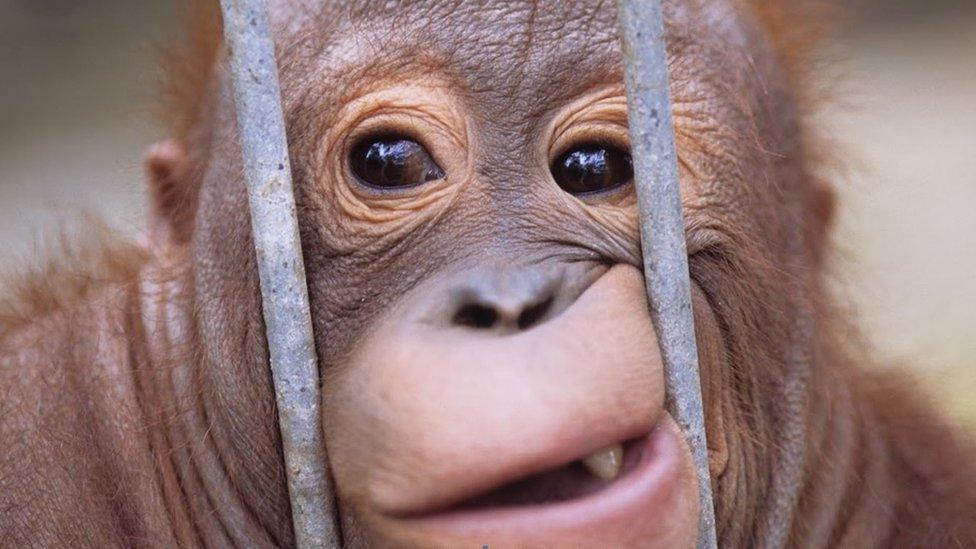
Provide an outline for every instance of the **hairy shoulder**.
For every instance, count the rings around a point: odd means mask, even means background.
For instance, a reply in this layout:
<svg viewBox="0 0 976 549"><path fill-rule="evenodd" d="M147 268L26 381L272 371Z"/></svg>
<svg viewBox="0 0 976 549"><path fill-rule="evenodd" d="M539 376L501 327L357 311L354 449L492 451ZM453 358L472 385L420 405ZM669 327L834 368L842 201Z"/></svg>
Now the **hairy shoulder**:
<svg viewBox="0 0 976 549"><path fill-rule="evenodd" d="M128 333L134 282L145 255L136 246L108 238L101 229L93 226L85 238L63 239L47 259L6 280L0 299L0 442L0 546L18 546L22 544L100 546L117 544L116 530L105 495L117 493L122 471L109 456L122 455L120 440L132 440L140 421L133 399L132 358ZM81 505L87 513L75 512Z"/></svg>
<svg viewBox="0 0 976 549"><path fill-rule="evenodd" d="M49 316L78 307L102 289L133 282L148 258L147 250L114 234L101 223L91 220L86 222L70 237L63 231L44 254L39 254L43 259L31 261L5 273L0 282L0 350L4 347L4 342L23 330Z"/></svg>

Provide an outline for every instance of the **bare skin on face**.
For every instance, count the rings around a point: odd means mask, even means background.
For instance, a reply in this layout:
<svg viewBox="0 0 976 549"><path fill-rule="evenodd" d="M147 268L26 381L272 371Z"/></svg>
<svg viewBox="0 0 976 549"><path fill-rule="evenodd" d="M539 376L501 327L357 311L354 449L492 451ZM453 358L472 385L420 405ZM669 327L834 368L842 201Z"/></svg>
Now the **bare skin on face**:
<svg viewBox="0 0 976 549"><path fill-rule="evenodd" d="M318 2L277 0L272 5L321 374L326 444L348 546L578 546L693 547L697 529L697 496L689 449L666 411L661 359L644 298L620 56L613 5L602 2ZM232 103L211 4L194 19L199 29L174 72L173 138L153 148L147 156L154 210L145 246L81 255L81 266L23 286L21 307L0 308L0 545L146 546L290 546L293 542ZM845 320L831 312L823 285L832 193L813 173L798 113L803 90L792 42L804 18L789 19L778 3L731 0L666 1L672 91L720 545L725 546L966 546L976 544L974 450L900 382L860 369L862 356L844 344Z"/></svg>

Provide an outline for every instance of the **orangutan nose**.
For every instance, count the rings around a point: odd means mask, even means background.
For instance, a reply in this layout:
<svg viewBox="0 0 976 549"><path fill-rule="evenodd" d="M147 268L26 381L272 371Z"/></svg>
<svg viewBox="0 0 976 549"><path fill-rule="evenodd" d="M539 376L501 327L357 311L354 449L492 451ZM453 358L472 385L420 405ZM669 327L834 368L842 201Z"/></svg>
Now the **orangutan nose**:
<svg viewBox="0 0 976 549"><path fill-rule="evenodd" d="M357 424L357 429L335 429L335 445L348 453L334 461L348 478L362 479L363 495L379 511L394 516L415 515L448 508L485 496L492 505L553 501L570 493L576 496L606 485L623 473L627 442L649 434L663 412L664 390L661 361L645 298L643 276L635 267L578 262L561 266L486 264L447 273L413 290L395 310L375 327L367 343L356 350L342 390L331 401L365 402L360 408L330 405L324 413L333 426ZM551 480L566 473L575 479L568 484ZM550 481L560 485L558 498L552 493ZM357 432L375 433L370 437L356 436Z"/></svg>
<svg viewBox="0 0 976 549"><path fill-rule="evenodd" d="M560 309L565 309L564 303L576 298L579 292L572 296L566 295L567 291L571 291L564 282L571 274L560 268L526 267L489 269L470 275L448 292L450 303L447 309L451 325L470 329L509 334L527 330L557 315Z"/></svg>

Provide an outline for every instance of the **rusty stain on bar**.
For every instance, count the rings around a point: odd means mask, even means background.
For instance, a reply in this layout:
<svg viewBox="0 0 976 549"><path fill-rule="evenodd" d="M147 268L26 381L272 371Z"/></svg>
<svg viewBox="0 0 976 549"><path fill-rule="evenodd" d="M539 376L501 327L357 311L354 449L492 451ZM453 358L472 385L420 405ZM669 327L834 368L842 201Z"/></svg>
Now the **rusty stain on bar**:
<svg viewBox="0 0 976 549"><path fill-rule="evenodd" d="M226 41L232 74L253 232L260 278L266 332L277 405L296 543L299 548L339 547L339 533L326 463L320 407L319 378L289 159L274 46L268 14L264 0L221 0Z"/></svg>
<svg viewBox="0 0 976 549"><path fill-rule="evenodd" d="M630 130L637 193L645 276L652 318L658 337L665 368L668 409L684 433L692 452L698 477L700 510L698 548L716 548L715 520L709 469L688 264L671 109L666 47L661 0L618 0L618 18L622 44Z"/></svg>

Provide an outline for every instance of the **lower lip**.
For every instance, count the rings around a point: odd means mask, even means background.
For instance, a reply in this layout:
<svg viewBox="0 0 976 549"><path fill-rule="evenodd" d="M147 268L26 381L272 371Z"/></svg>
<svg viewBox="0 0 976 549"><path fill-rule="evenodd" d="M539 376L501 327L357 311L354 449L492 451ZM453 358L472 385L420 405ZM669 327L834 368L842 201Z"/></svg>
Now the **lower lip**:
<svg viewBox="0 0 976 549"><path fill-rule="evenodd" d="M642 442L640 461L634 469L604 489L579 499L539 505L496 509L460 510L404 520L403 526L424 531L434 535L461 536L485 536L486 540L494 533L504 533L505 537L515 537L557 539L561 537L576 538L578 533L588 538L599 537L599 532L634 531L635 525L656 522L671 523L666 517L677 512L676 498L680 495L677 488L681 477L682 448L676 430L660 425Z"/></svg>

